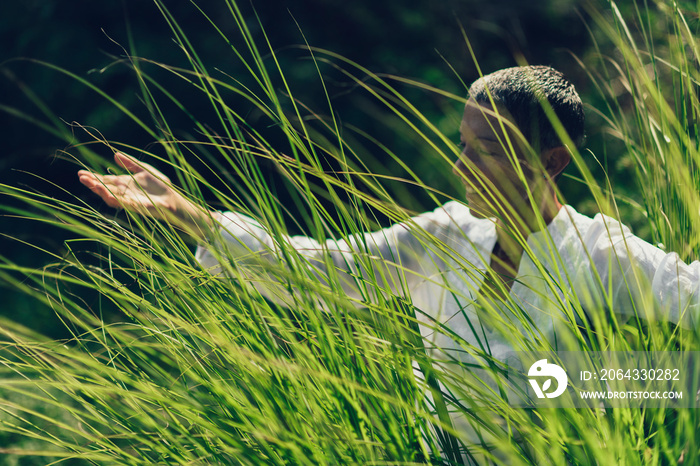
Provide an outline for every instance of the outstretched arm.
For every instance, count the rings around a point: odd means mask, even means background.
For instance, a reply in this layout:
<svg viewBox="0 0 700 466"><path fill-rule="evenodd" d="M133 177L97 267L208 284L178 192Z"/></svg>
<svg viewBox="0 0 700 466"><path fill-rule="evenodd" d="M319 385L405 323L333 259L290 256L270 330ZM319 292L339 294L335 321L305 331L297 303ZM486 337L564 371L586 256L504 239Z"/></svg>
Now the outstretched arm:
<svg viewBox="0 0 700 466"><path fill-rule="evenodd" d="M199 246L196 256L201 265L213 274L230 273L248 282L269 299L284 306L290 306L296 293L308 293L311 288L304 285L307 278L316 285L321 284L336 291L342 289L344 294L360 303L373 302L380 296L384 298L392 295L420 297L424 303L428 289L439 290L428 299L435 303L441 303L440 286L445 285L446 291L461 295L462 291L453 289L445 283L445 271L463 267L464 261L458 266L448 264L457 238L465 234L461 228L468 213L466 206L452 202L406 221L371 233L357 233L338 240L330 238L322 241L306 236L273 235L255 219L235 212L224 212L217 218L221 225L221 236ZM235 268L228 268L231 260L235 261ZM314 276L303 275L310 271ZM290 279L291 274L298 276Z"/></svg>
<svg viewBox="0 0 700 466"><path fill-rule="evenodd" d="M111 207L122 208L137 213L166 221L197 239L203 239L206 234L213 226L212 213L191 202L172 187L170 180L166 176L149 164L138 161L132 157L121 153L115 153L115 161L118 165L127 170L130 174L118 175L99 175L83 169L78 172L80 182L99 196Z"/></svg>
<svg viewBox="0 0 700 466"><path fill-rule="evenodd" d="M283 247L289 247L299 253L290 255L292 261L300 261L323 283L340 285L347 295L364 301L384 292L403 294L425 282L442 281L433 256L452 233L461 231L454 221L464 217L466 207L452 203L412 219L372 233L357 234L341 240L328 239L324 244L305 236L273 236L254 219L237 213L213 213L202 208L188 200L173 188L168 178L153 167L124 154L116 153L115 162L130 173L123 175L100 175L84 170L79 171L80 181L112 207L121 208L167 221L195 237L200 243L196 256L202 265L218 274L230 259L234 259L242 277L258 287L268 298L285 305L289 304L289 287L286 281L272 273L278 264L287 270L289 264L278 251ZM214 229L220 229L221 235L208 235ZM283 277L291 272L281 272Z"/></svg>

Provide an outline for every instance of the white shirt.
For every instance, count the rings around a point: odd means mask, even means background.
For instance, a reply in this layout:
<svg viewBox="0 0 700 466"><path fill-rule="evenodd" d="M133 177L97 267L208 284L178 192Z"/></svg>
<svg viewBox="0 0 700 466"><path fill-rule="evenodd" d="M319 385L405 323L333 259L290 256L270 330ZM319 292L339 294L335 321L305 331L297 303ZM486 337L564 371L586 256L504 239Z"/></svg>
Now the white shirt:
<svg viewBox="0 0 700 466"><path fill-rule="evenodd" d="M300 254L291 261L313 271L313 278L325 283L339 283L346 294L362 303L388 293L402 295L417 308L426 348L434 358L464 362L473 361L471 349L476 348L499 359L512 350L571 349L570 322L595 324L597 319L608 321L613 314L625 320L633 316L649 321L664 321L697 329L699 312L700 262L685 265L675 253L666 253L635 236L615 219L599 214L592 219L565 205L545 229L530 235L507 304L500 304L485 312L474 301L484 278L497 237L494 219L476 219L465 205L452 201L433 211L381 230L321 244L312 238L297 236L274 239L259 223L244 215L226 212L220 216L223 246L197 248L196 257L203 266L217 273L221 270L218 250L225 247L236 261L237 277L251 281L267 298L291 306L295 293L303 293L302 287L290 288L268 273L265 264L273 268L279 264L279 241L286 241Z"/></svg>
<svg viewBox="0 0 700 466"><path fill-rule="evenodd" d="M686 266L675 253L666 253L633 235L628 228L612 218L599 214L592 219L578 213L571 206L564 206L544 231L531 233L509 296L533 320L537 329L523 329L545 335L554 331L558 320L575 317L567 313L578 308L570 302L577 298L589 319L592 313L605 311L624 316L636 315L646 320L659 320L690 327L697 327L700 295L700 261ZM425 314L425 319L443 323L467 341L475 345L491 326L475 331L481 322L472 308L490 261L490 256L497 239L494 220L474 218L464 204L453 201L433 211L376 232L320 243L310 237L296 236L280 238L295 248L321 281L335 275L349 297L362 301L389 292L410 298L413 305ZM242 266L276 261L278 244L256 220L240 214L225 212L219 217L225 250ZM250 269L246 274L267 297L282 304L291 304L289 295L269 277L257 277ZM216 248L200 246L195 255L202 266L220 272L218 257L225 257ZM545 269L538 269L531 257L535 256ZM496 335L492 335L494 345L502 344ZM380 279L367 280L371 273Z"/></svg>

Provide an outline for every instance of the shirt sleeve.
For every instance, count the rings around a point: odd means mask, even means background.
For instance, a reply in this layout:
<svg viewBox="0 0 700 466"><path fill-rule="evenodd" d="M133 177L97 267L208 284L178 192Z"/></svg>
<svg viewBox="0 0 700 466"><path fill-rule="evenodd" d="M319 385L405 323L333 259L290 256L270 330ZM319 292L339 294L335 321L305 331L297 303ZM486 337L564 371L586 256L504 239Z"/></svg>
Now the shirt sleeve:
<svg viewBox="0 0 700 466"><path fill-rule="evenodd" d="M291 305L295 295L311 289L317 296L319 284L329 291L341 288L343 293L360 303L390 294L407 295L410 289L431 278L436 271L433 251L447 227L448 218L443 209L435 210L375 232L355 235L339 240L331 239L321 242L307 236L272 235L256 220L243 214L228 212L218 214L218 221L221 226L219 238L197 248L196 258L202 266L215 274L223 274L256 287L265 297L283 305ZM310 286L303 286L307 279Z"/></svg>
<svg viewBox="0 0 700 466"><path fill-rule="evenodd" d="M599 214L595 218L585 241L591 261L600 279L599 284L607 293L609 303L616 314L629 316L635 315L648 321L665 321L691 328L697 328L700 323L700 262L684 263L675 252L667 253L633 235L629 229L613 219Z"/></svg>

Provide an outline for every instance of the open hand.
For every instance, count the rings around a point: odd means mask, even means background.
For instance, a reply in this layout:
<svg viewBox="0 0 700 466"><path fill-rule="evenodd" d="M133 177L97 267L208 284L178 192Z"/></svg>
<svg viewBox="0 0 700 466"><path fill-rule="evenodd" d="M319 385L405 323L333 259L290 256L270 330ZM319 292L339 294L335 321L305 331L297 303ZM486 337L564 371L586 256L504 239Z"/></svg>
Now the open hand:
<svg viewBox="0 0 700 466"><path fill-rule="evenodd" d="M118 165L127 170L130 174L118 175L101 175L85 170L78 171L79 181L103 199L106 204L112 207L121 208L158 219L165 220L189 232L194 226L200 232L195 236L201 236L201 227L211 227L211 213L205 211L187 199L174 189L166 176L149 164L138 161L132 157L121 153L115 153L115 161Z"/></svg>

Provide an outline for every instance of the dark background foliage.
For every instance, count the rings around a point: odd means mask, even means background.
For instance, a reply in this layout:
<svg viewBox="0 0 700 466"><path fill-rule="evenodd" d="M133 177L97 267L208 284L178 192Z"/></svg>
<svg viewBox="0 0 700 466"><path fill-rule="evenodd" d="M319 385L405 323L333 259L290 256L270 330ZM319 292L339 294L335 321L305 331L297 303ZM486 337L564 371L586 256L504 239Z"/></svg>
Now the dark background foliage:
<svg viewBox="0 0 700 466"><path fill-rule="evenodd" d="M467 85L479 76L462 33L464 29L483 73L520 63L549 64L563 71L578 88L587 103L593 103L585 73L571 56L585 57L592 46L584 18L573 0L548 0L525 2L518 0L442 0L355 0L255 0L241 4L255 37L263 44L263 28L289 76L295 97L311 107L323 109L325 100L313 65L299 45L305 43L335 52L377 73L388 73L417 80L465 96ZM75 141L94 141L96 135L142 148L150 148L154 140L110 104L77 81L27 59L42 60L66 69L96 85L148 122L149 118L132 70L117 61L125 56L125 51L171 65L188 66L183 53L172 40L173 34L154 2L145 0L70 1L27 0L0 3L0 104L46 121L40 109L20 90L28 89L65 123L64 129L75 133ZM97 205L99 201L77 182L79 163L62 153L70 144L7 112L1 112L3 144L0 166L0 183L25 186L68 200L73 195ZM340 74L327 69L327 80L335 112L342 121L368 130L410 164L427 173L428 182L438 186L449 173L431 173L430 167L422 167L421 148L398 132L382 132L376 122L385 116L370 98ZM228 47L190 2L165 1L166 6L180 24L207 66L237 78L245 75ZM51 336L65 335L47 310L6 286L1 289L0 312ZM0 217L1 233L62 255L67 234L35 222ZM457 140L459 105L419 90L406 88L406 96ZM199 118L206 119L206 103L186 85L154 69L148 69ZM45 255L6 237L0 240L0 254L19 264L40 268L48 261ZM200 2L235 45L241 40L223 2ZM191 119L173 108L167 119L180 138L194 131ZM573 185L565 188L566 200L575 205L581 203L582 190ZM592 118L588 126L589 146L596 147L600 121ZM264 133L269 123L251 111L247 122ZM407 207L420 209L421 199L401 199ZM108 158L112 152L104 145L94 149ZM246 114L249 104L241 103L241 113ZM115 215L111 209L101 206L106 215Z"/></svg>

